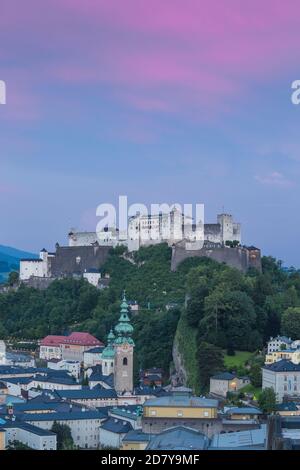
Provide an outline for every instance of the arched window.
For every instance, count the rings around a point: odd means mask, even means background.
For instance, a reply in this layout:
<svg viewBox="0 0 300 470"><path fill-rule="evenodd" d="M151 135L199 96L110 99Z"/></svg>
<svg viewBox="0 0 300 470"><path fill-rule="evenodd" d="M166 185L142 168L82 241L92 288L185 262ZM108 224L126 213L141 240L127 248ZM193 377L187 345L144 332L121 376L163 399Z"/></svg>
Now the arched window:
<svg viewBox="0 0 300 470"><path fill-rule="evenodd" d="M128 362L127 357L124 357L123 360L123 366L127 366L128 364Z"/></svg>

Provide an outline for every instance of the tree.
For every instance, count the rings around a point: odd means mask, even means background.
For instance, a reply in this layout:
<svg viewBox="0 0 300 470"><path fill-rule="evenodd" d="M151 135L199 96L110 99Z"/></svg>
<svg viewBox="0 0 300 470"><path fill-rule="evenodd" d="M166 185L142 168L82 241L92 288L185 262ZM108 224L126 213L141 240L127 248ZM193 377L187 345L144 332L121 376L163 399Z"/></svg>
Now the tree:
<svg viewBox="0 0 300 470"><path fill-rule="evenodd" d="M8 282L9 286L12 286L16 284L19 280L19 273L15 271L13 271L9 273Z"/></svg>
<svg viewBox="0 0 300 470"><path fill-rule="evenodd" d="M251 382L252 385L256 388L257 388L261 387L262 383L262 376L261 367L259 364L255 364L253 365L252 365L250 370L249 375Z"/></svg>
<svg viewBox="0 0 300 470"><path fill-rule="evenodd" d="M276 410L276 396L274 391L273 388L265 388L260 394L258 400L258 402L259 406L264 413L270 413Z"/></svg>
<svg viewBox="0 0 300 470"><path fill-rule="evenodd" d="M60 450L70 450L74 449L74 444L72 436L70 427L67 425L58 423L55 421L52 426L51 431L55 433L57 436L57 449Z"/></svg>
<svg viewBox="0 0 300 470"><path fill-rule="evenodd" d="M300 307L290 307L283 313L282 320L281 328L282 334L283 334L293 339L297 339L300 338Z"/></svg>
<svg viewBox="0 0 300 470"><path fill-rule="evenodd" d="M89 379L87 375L84 375L84 377L82 381L82 386L88 386L89 384Z"/></svg>
<svg viewBox="0 0 300 470"><path fill-rule="evenodd" d="M201 391L204 392L209 388L210 377L224 369L224 357L221 349L214 345L203 341L199 343L197 354L197 358L199 370L199 374L201 383Z"/></svg>
<svg viewBox="0 0 300 470"><path fill-rule="evenodd" d="M205 298L204 316L199 325L200 331L203 331L203 340L210 342L224 348L228 348L229 342L234 350L245 350L256 349L253 344L249 344L249 339L253 337L251 334L255 329L256 314L252 300L245 292L237 291L231 291L218 288Z"/></svg>

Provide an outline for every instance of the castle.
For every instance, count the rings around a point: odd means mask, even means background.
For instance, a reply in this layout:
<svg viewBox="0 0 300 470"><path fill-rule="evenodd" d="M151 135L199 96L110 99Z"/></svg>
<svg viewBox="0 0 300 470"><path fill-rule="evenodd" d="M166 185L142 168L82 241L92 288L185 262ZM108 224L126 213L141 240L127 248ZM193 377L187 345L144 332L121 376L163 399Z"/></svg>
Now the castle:
<svg viewBox="0 0 300 470"><path fill-rule="evenodd" d="M72 229L68 235L70 247L87 246L96 245L114 247L118 245L123 245L127 246L129 252L138 250L141 246L145 246L167 242L170 246L182 240L192 244L196 244L197 233L202 235L203 240L219 244L224 244L227 242L236 242L241 243L241 225L233 221L233 216L229 214L219 214L217 217L217 223L200 225L202 224L195 225L192 218L184 215L175 207L168 213L162 213L151 215L143 215L139 213L128 219L128 233L124 234L120 233L118 229L114 228L107 228L101 232L78 232Z"/></svg>
<svg viewBox="0 0 300 470"><path fill-rule="evenodd" d="M68 236L69 246L60 246L56 243L56 252L49 252L45 249L41 250L39 259L23 259L20 263L20 280L30 282L33 287L47 287L47 282L57 278L73 276L85 277L95 283L96 273L105 262L111 248L122 245L127 247L129 253L137 250L141 247L167 242L172 248L172 270L176 269L180 262L191 256L208 257L227 264L245 272L251 267L261 270L261 261L260 250L254 247L241 246L241 224L234 222L232 214L218 214L216 223L194 225L192 218L185 217L178 209L174 208L169 213L145 216L138 213L129 219L127 236L121 234L117 228L106 228L101 232L79 232L72 230ZM198 236L200 232L200 243Z"/></svg>

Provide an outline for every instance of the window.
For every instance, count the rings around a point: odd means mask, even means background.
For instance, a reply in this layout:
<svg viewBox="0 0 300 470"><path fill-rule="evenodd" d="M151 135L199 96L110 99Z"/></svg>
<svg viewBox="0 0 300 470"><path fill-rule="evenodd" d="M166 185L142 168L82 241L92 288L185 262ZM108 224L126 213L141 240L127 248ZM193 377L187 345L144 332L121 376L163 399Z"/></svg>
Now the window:
<svg viewBox="0 0 300 470"><path fill-rule="evenodd" d="M128 362L127 357L124 357L123 360L123 366L127 366L128 364Z"/></svg>

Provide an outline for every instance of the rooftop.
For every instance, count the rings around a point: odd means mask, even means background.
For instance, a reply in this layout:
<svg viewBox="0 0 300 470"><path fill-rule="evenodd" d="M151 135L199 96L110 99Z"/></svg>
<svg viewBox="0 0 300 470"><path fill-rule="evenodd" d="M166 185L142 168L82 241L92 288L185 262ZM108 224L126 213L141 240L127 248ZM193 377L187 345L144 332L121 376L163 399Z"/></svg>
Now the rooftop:
<svg viewBox="0 0 300 470"><path fill-rule="evenodd" d="M57 391L57 393L61 398L73 400L80 399L96 399L113 398L117 398L117 394L115 390L111 389L107 389L98 387L91 389L87 387L82 388L84 389L78 390L71 390Z"/></svg>
<svg viewBox="0 0 300 470"><path fill-rule="evenodd" d="M209 440L207 436L198 431L183 426L180 426L163 431L159 434L152 436L146 450L202 450L207 449L209 444Z"/></svg>
<svg viewBox="0 0 300 470"><path fill-rule="evenodd" d="M168 395L157 398L147 400L144 404L144 406L167 407L178 406L185 407L204 408L202 407L209 408L218 408L218 400L213 399L209 399L198 397L181 396L173 395Z"/></svg>
<svg viewBox="0 0 300 470"><path fill-rule="evenodd" d="M103 343L89 333L83 332L74 332L67 336L55 335L49 335L44 338L41 342L41 346L54 346L54 345L58 346L62 344L66 344L88 346L104 346Z"/></svg>
<svg viewBox="0 0 300 470"><path fill-rule="evenodd" d="M102 423L100 430L103 429L114 433L121 434L127 433L133 429L131 424L127 421L118 419L116 418L110 417Z"/></svg>
<svg viewBox="0 0 300 470"><path fill-rule="evenodd" d="M237 377L233 374L229 372L222 372L220 373L215 375L211 377L211 379L220 380L225 380L230 381Z"/></svg>
<svg viewBox="0 0 300 470"><path fill-rule="evenodd" d="M283 359L279 361L269 365L264 365L263 368L264 369L270 370L276 372L300 372L300 364L295 364L288 360Z"/></svg>

